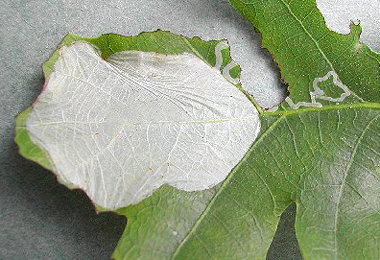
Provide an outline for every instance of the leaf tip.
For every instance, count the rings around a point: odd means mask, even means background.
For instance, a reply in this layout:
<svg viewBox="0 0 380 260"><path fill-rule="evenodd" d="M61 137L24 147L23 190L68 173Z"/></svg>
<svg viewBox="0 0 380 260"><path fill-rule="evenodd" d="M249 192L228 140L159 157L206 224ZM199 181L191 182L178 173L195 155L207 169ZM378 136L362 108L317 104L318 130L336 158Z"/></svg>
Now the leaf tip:
<svg viewBox="0 0 380 260"><path fill-rule="evenodd" d="M361 21L357 20L358 21L351 21L350 24L350 35L357 39L358 40L359 40L362 32L362 26Z"/></svg>

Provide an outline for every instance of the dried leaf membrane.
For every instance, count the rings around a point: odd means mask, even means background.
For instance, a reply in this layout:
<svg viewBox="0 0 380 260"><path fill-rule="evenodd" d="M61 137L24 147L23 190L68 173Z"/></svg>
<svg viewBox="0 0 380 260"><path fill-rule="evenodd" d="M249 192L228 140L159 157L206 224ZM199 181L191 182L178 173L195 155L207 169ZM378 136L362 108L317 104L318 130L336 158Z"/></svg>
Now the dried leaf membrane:
<svg viewBox="0 0 380 260"><path fill-rule="evenodd" d="M218 69L211 67L202 60L192 54L166 55L136 51L126 51L113 54L105 61L100 56L100 51L88 42L78 41L69 46L62 48L54 69L27 122L27 128L30 134L32 141L48 153L59 177L65 184L83 189L97 205L110 209L114 209L137 203L148 196L163 184L168 184L182 190L193 191L208 189L224 180L233 167L241 160L259 133L260 123L255 107L241 91L223 77Z"/></svg>

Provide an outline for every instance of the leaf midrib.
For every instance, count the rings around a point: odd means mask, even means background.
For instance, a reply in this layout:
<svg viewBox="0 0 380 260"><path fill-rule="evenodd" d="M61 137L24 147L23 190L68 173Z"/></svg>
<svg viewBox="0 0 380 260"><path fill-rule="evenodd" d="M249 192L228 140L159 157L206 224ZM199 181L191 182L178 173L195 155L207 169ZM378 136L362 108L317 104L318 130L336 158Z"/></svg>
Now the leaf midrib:
<svg viewBox="0 0 380 260"><path fill-rule="evenodd" d="M320 107L308 107L297 109L291 109L279 111L271 112L265 112L261 114L260 113L260 117L264 117L279 116L283 115L287 116L290 115L306 113L322 111L335 110L356 109L376 109L374 110L380 109L380 103L368 102L364 102L360 103L349 104L331 105L327 105Z"/></svg>
<svg viewBox="0 0 380 260"><path fill-rule="evenodd" d="M281 116L272 123L265 132L262 133L247 152L243 158L239 163L230 173L224 181L218 190L211 199L209 203L208 203L206 207L196 221L193 226L181 241L180 243L172 255L171 259L175 259L180 250L186 242L190 236L197 228L209 211L211 207L224 189L224 187L228 185L234 175L234 173L238 168L238 166L248 158L253 150L261 141L266 135L270 133L275 126L282 121L282 119L286 116Z"/></svg>

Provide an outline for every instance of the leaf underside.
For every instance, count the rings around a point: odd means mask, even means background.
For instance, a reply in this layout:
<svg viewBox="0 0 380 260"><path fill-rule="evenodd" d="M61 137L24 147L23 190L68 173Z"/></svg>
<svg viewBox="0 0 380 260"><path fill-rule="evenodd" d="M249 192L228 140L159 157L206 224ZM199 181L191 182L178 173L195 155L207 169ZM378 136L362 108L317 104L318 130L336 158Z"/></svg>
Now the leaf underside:
<svg viewBox="0 0 380 260"><path fill-rule="evenodd" d="M264 259L274 235L281 213L294 201L297 206L296 231L301 251L305 259L380 259L380 56L358 40L362 27L353 25L350 35L341 35L328 30L314 0L269 0L264 2L251 0L239 1L231 0L232 5L250 20L262 34L264 47L269 49L278 63L284 80L289 84L292 104L307 103L297 109L284 102L277 112L261 112L262 129L258 138L241 162L236 166L222 184L209 190L198 192L184 192L164 185L150 197L138 204L121 209L116 212L128 217L128 225L114 253L115 259ZM190 46L178 36L162 31L131 37L107 35L92 39L69 35L62 44L66 45L78 39L86 40L98 46L105 57L122 50L132 50L151 51L168 54L197 51L209 64L215 64L214 48L217 42L204 42L197 38L189 39ZM32 145L22 124L30 111L26 110L17 119L17 141L23 155L51 169L51 164L41 150ZM331 100L320 98L318 107L313 105L311 92L316 92L315 80L332 72L349 90L349 95L338 102L330 102L339 99L343 92L331 78L317 84ZM49 77L57 58L57 52L44 66L45 77ZM229 54L226 50L223 65L229 63ZM236 71L236 78L241 71Z"/></svg>

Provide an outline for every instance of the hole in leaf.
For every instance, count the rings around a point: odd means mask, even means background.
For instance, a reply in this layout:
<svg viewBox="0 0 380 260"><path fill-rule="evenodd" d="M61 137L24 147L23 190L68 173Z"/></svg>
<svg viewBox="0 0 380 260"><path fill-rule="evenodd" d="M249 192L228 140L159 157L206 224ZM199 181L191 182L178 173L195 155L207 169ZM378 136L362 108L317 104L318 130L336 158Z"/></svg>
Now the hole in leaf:
<svg viewBox="0 0 380 260"><path fill-rule="evenodd" d="M293 202L282 214L276 231L275 236L269 249L267 256L267 260L277 260L282 259L303 260L298 244L295 231L295 216L296 206Z"/></svg>

